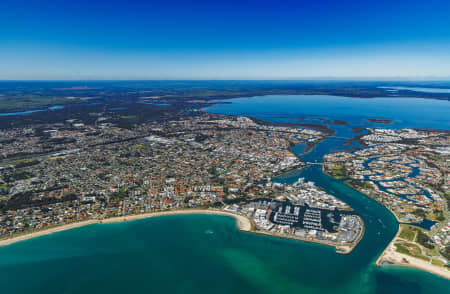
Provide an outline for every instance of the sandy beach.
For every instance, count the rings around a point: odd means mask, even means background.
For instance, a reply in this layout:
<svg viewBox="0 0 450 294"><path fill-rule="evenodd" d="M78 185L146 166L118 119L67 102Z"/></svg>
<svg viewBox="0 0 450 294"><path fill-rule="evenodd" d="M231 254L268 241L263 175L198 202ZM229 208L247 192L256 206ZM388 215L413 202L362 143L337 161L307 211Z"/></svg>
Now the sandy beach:
<svg viewBox="0 0 450 294"><path fill-rule="evenodd" d="M131 221L146 218L170 215L198 214L204 214L221 215L233 217L236 219L236 224L240 231L251 231L252 227L251 221L248 218L241 215L235 214L228 212L217 210L203 209L205 210L199 209L188 209L184 210L178 210L150 213L133 215L129 216L118 217L108 218L97 222L102 223L111 223L127 221Z"/></svg>
<svg viewBox="0 0 450 294"><path fill-rule="evenodd" d="M57 226L27 234L17 236L10 238L0 240L0 246L4 246L21 241L22 241L33 238L50 234L61 231L67 230L92 224L99 223L99 221L95 220L86 220L88 221L84 221Z"/></svg>
<svg viewBox="0 0 450 294"><path fill-rule="evenodd" d="M17 236L11 238L0 240L0 246L4 246L33 238L71 229L94 224L103 224L121 222L137 220L146 218L170 215L200 214L222 215L232 217L236 219L236 225L240 231L252 231L252 223L247 217L223 211L215 210L187 209L185 210L178 210L158 212L116 217L99 220L88 220L54 227L31 233Z"/></svg>
<svg viewBox="0 0 450 294"><path fill-rule="evenodd" d="M235 218L237 227L240 231L244 231L273 237L291 239L306 242L316 243L331 246L336 248L338 254L348 254L355 248L364 234L364 230L358 240L352 246L346 245L339 245L332 243L319 240L308 239L297 237L256 230L254 229L254 225L250 219L244 216L219 210L209 209L186 209L182 210L175 210L131 215L94 220L90 220L52 227L44 230L0 240L0 247L9 245L18 242L66 230L94 224L105 224L121 222L125 222L154 217L173 215L200 214L222 215Z"/></svg>
<svg viewBox="0 0 450 294"><path fill-rule="evenodd" d="M396 265L414 268L422 270L438 275L442 277L450 280L450 271L444 267L437 266L432 264L431 263L421 259L404 254L396 252L394 243L397 239L399 235L400 229L394 238L388 246L376 261L377 266L383 266L384 262L391 263Z"/></svg>

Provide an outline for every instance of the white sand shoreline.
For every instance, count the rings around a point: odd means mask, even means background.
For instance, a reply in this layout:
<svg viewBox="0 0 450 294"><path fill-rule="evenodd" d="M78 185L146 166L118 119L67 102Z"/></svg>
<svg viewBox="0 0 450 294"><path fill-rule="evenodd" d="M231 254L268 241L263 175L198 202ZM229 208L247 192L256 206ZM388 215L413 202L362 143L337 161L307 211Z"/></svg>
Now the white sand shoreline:
<svg viewBox="0 0 450 294"><path fill-rule="evenodd" d="M9 245L18 242L34 238L51 234L57 232L94 224L104 224L121 222L130 221L154 217L170 215L202 214L221 215L227 216L235 218L238 229L242 231L252 231L252 222L246 217L228 212L216 210L198 209L186 209L184 210L175 210L140 214L125 216L115 217L104 219L95 219L62 225L57 226L23 235L15 236L14 237L0 240L0 247Z"/></svg>
<svg viewBox="0 0 450 294"><path fill-rule="evenodd" d="M277 238L290 239L304 242L315 243L333 247L336 248L336 253L341 254L349 254L357 245L364 235L364 230L362 233L357 242L351 246L347 244L343 245L326 242L319 240L307 239L257 230L252 220L245 216L220 210L210 209L182 209L178 210L172 210L148 213L138 214L102 219L94 219L52 227L34 232L0 240L0 247L42 236L48 235L54 233L94 224L107 224L121 222L125 222L154 217L173 215L204 214L215 215L220 215L232 217L236 220L236 226L240 231L251 232L256 234L269 236Z"/></svg>
<svg viewBox="0 0 450 294"><path fill-rule="evenodd" d="M391 264L388 266L397 266L413 268L421 270L437 275L446 279L450 280L450 271L444 267L437 266L430 263L424 260L404 254L397 252L394 244L396 241L400 233L400 226L396 235L380 256L378 258L376 262L376 266L384 266L385 261L386 262Z"/></svg>

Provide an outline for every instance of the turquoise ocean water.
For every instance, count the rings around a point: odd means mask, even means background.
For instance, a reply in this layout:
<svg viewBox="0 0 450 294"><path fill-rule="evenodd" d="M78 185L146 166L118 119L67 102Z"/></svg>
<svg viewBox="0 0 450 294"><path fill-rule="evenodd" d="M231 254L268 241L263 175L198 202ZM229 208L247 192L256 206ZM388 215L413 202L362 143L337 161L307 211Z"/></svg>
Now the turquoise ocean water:
<svg viewBox="0 0 450 294"><path fill-rule="evenodd" d="M319 166L310 166L300 171L294 171L280 177L276 181L290 183L301 177L311 180L327 191L350 204L365 221L366 235L350 255L338 255L331 247L246 233L238 231L232 218L221 216L201 215L167 216L122 223L87 226L21 242L0 249L0 282L3 293L287 293L446 293L450 287L449 281L419 270L395 267L379 268L374 265L375 260L396 233L397 223L389 211L371 199L322 173ZM318 96L271 96L255 98L253 107L249 108L246 98L234 99L232 104L223 104L210 107L207 111L229 114L251 115L277 121L294 121L300 116L348 120L351 124L347 126L332 126L337 129L336 138L330 138L324 141L308 154L304 154L302 146L294 147L293 152L307 161L321 161L324 154L346 148L343 138L352 136L351 126L367 125L363 117L394 119L394 127L422 127L449 128L448 101L405 99L402 105L409 103L409 108L399 106L396 100L366 101L362 99L322 96L314 101Z"/></svg>

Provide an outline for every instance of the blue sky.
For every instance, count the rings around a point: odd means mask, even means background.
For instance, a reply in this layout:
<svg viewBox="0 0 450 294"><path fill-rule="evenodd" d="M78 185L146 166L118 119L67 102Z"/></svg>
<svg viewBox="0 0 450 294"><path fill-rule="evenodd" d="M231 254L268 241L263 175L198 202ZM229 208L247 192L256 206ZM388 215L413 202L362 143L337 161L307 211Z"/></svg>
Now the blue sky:
<svg viewBox="0 0 450 294"><path fill-rule="evenodd" d="M352 0L240 1L158 1L43 0L0 0L0 79L292 79L315 78L405 78L450 79L450 0L388 0L356 1Z"/></svg>

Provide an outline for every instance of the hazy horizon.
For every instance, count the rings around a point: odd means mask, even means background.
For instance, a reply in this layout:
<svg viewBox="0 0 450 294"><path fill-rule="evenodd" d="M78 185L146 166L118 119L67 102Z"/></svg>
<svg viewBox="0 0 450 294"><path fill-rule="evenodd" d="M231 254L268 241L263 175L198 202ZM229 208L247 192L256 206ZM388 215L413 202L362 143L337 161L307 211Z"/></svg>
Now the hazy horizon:
<svg viewBox="0 0 450 294"><path fill-rule="evenodd" d="M374 79L450 80L450 2L445 0L418 1L392 1L384 0L376 1L288 0L275 4L271 1L212 1L198 0L187 2L178 0L130 1L105 1L5 0L0 3L0 80L246 80L339 79L363 80Z"/></svg>
<svg viewBox="0 0 450 294"><path fill-rule="evenodd" d="M379 77L356 78L348 77L339 78L327 77L313 77L309 78L289 78L267 79L232 79L234 78L226 79L214 79L200 78L196 79L180 78L166 79L162 78L144 79L146 78L138 79L129 78L115 79L103 79L99 78L85 79L0 79L0 82L104 82L137 81L180 81L222 81L226 82L227 81L262 81L260 82L269 81L304 82L378 82L407 82L418 83L422 82L427 83L450 83L450 77L433 77L427 78L425 77L419 78L397 77L399 78Z"/></svg>

